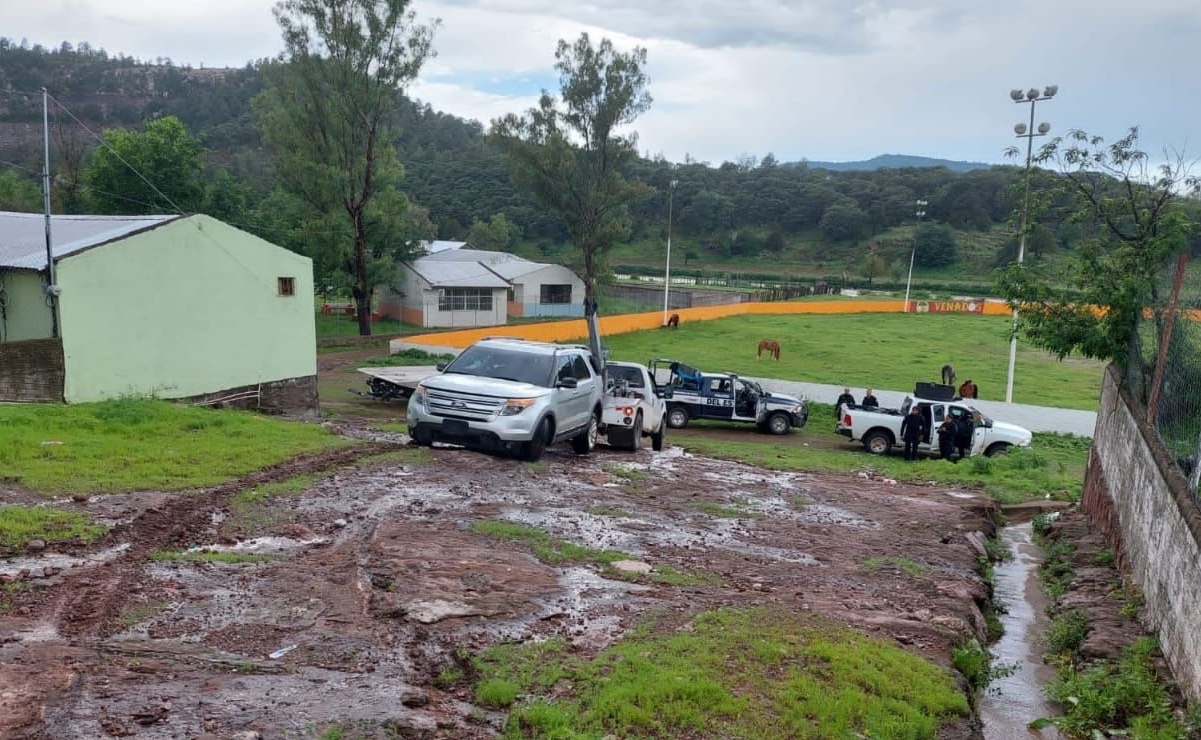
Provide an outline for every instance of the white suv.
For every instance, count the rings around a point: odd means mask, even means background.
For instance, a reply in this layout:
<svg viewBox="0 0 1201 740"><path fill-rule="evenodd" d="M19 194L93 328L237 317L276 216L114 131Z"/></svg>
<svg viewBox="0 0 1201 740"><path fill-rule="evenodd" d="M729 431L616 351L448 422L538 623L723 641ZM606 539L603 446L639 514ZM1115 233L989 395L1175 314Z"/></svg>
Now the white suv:
<svg viewBox="0 0 1201 740"><path fill-rule="evenodd" d="M569 439L575 452L585 455L595 447L600 421L603 383L587 347L530 341L507 337L482 339L465 350L435 375L422 380L410 398L407 415L410 436L417 445L429 445L438 440L496 451L512 452L529 461L539 460L546 446Z"/></svg>

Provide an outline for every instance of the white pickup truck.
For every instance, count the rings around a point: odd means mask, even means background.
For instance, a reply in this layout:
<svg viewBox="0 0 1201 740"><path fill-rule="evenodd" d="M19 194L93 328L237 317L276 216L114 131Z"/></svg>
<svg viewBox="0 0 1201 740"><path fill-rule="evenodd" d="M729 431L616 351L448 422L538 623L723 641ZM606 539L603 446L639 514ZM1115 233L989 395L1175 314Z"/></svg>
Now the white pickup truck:
<svg viewBox="0 0 1201 740"><path fill-rule="evenodd" d="M633 450L638 450L644 437L650 437L653 450L662 451L666 425L666 402L664 396L660 396L647 368L641 364L608 360L605 366L605 393L602 399L601 428L611 446ZM667 396L671 395L671 390L664 390Z"/></svg>
<svg viewBox="0 0 1201 740"><path fill-rule="evenodd" d="M1033 434L1023 427L991 419L963 400L933 400L916 397L906 400L908 404L916 404L926 423L926 430L919 448L926 450L937 449L936 429L947 418L970 417L973 423L973 436L970 454L992 456L1004 453L1012 446L1029 447ZM907 404L900 409L892 409L843 405L835 431L855 441L861 441L867 451L874 454L887 454L900 439L901 423L911 408Z"/></svg>

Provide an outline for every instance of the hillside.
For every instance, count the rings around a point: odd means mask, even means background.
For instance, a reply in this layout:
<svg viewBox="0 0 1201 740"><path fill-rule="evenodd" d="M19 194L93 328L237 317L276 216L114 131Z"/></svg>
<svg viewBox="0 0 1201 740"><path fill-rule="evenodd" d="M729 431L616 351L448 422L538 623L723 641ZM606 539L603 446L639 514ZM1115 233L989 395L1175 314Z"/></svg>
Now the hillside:
<svg viewBox="0 0 1201 740"><path fill-rule="evenodd" d="M674 179L672 231L689 268L823 276L860 283L894 277L914 244L915 200L927 200L925 234L936 226L950 233L950 251L932 263L919 248L918 271L926 276L979 281L1015 251L1009 223L1016 206L1017 169L902 155L883 155L864 162L779 164L769 157L758 163L724 162L719 165L638 160L626 174L652 184L656 194L632 211L633 238L614 255L622 264L662 264L670 181ZM202 145L210 213L299 251L298 236L281 227L269 157L264 150L251 103L264 86L257 65L234 69L195 69L175 66L168 60L141 61L89 47L25 48L0 38L0 160L11 164L0 166L0 197L0 209L30 202L13 193L35 181L41 165L41 86L45 87L83 123L55 108L52 158L57 173L74 157L86 192L88 158L96 140L84 129L139 128L152 119L175 115ZM484 124L441 113L417 101L405 100L396 112L401 132L396 142L406 173L404 187L410 199L427 210L438 239L465 239L473 225L503 213L520 235L507 247L534 256L569 260L564 224L513 187L504 159L486 140ZM1073 234L1049 232L1034 251L1035 258L1069 245ZM86 197L74 205L56 203L60 210L96 208Z"/></svg>
<svg viewBox="0 0 1201 740"><path fill-rule="evenodd" d="M986 163L962 161L901 154L882 154L867 160L845 162L805 161L809 167L834 171L871 171L888 168L907 168L942 167L954 172L965 172L981 169L985 169L995 166Z"/></svg>

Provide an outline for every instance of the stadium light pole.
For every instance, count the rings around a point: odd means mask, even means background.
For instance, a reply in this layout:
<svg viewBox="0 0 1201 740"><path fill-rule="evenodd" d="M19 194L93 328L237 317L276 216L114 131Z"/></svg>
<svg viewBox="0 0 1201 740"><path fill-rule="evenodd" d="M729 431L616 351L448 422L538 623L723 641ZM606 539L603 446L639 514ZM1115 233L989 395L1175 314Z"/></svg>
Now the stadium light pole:
<svg viewBox="0 0 1201 740"><path fill-rule="evenodd" d="M664 287L663 326L667 325L668 317L670 284L670 267L671 247L672 219L674 192L678 184L678 179L672 179L669 184L669 214L667 236Z"/></svg>
<svg viewBox="0 0 1201 740"><path fill-rule="evenodd" d="M1033 138L1048 134L1051 128L1050 124L1045 122L1039 123L1036 130L1034 123L1036 102L1049 100L1055 96L1058 90L1057 85L1047 85L1041 93L1037 88L1031 88L1024 92L1019 89L1012 89L1009 95L1015 104L1029 104L1029 124L1018 122L1014 127L1016 138L1026 138L1027 146L1024 180L1024 190L1019 229L1019 240L1017 261L1019 265L1023 263L1028 226L1028 205L1029 197ZM1005 403L1012 403L1012 397L1016 356L1019 313L1015 306L1013 313L1005 397Z"/></svg>
<svg viewBox="0 0 1201 740"><path fill-rule="evenodd" d="M917 232L916 230L911 248L911 257L908 274L903 312L909 312L909 306L910 290L916 247ZM918 227L920 229L921 220L926 214L925 208L928 204L928 200L915 200L916 206L915 216L916 216Z"/></svg>

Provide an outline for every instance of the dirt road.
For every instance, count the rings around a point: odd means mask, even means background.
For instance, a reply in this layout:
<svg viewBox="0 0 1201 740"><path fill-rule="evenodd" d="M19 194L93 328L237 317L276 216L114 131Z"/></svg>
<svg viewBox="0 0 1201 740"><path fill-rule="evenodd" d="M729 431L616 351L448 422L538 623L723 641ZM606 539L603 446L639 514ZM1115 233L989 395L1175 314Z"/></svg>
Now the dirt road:
<svg viewBox="0 0 1201 740"><path fill-rule="evenodd" d="M472 705L467 686L446 686L435 679L461 655L500 641L563 636L582 654L598 651L654 611L688 614L720 606L774 605L813 612L888 638L945 665L955 643L985 634L981 609L991 597L978 572L974 533L991 534L994 502L971 492L854 476L783 474L685 454L679 447L625 454L603 448L583 458L556 447L536 466L457 449L410 450L394 444L400 435L373 431L366 422L340 421L339 429L368 446L304 459L214 490L179 494L132 493L58 504L84 508L116 526L109 538L86 551L34 555L7 568L29 571L7 588L9 612L0 616L0 737L106 737L318 737L326 727L360 727L363 736L494 738L504 716ZM649 575L620 577L609 567L587 562L545 565L521 541L496 539L470 528L473 522L523 523L587 548L620 551L662 573L682 574L687 585L671 585ZM306 489L251 510L231 503L238 491L301 473L313 475ZM229 553L227 562L160 559L191 545ZM971 719L948 731L949 737L978 737ZM402 450L387 457L364 457L382 450Z"/></svg>

